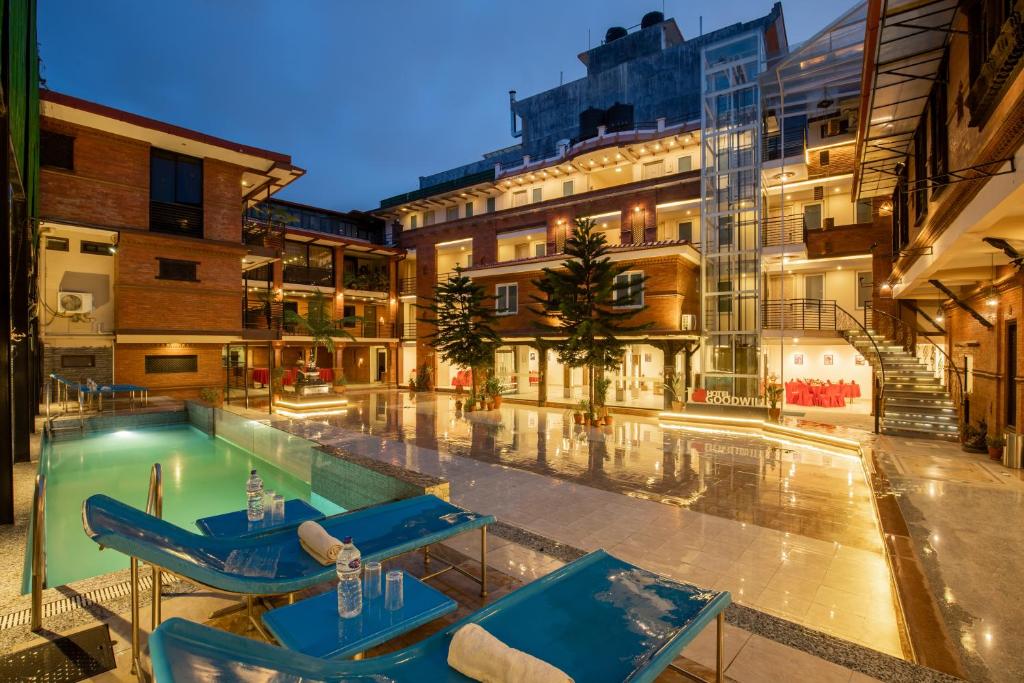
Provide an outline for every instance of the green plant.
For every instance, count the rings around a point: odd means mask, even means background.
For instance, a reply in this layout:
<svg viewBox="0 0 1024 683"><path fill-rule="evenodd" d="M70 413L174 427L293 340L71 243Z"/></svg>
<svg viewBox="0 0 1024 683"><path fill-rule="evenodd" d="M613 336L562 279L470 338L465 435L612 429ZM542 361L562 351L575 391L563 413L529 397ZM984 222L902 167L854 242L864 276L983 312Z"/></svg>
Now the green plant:
<svg viewBox="0 0 1024 683"><path fill-rule="evenodd" d="M468 411L474 410L477 404L477 398L471 394L465 400L464 405L464 409Z"/></svg>
<svg viewBox="0 0 1024 683"><path fill-rule="evenodd" d="M564 248L566 259L558 268L544 268L542 277L532 283L541 294L532 298L540 306L531 310L543 320L552 320L552 323L540 322L536 325L546 333L565 337L552 343L560 362L571 367L587 367L593 380L601 369L616 369L620 364L625 344L615 335L644 329L650 325L625 325L628 321L643 309L643 305L635 306L633 297L642 292L645 276L638 275L619 279L630 267L624 263L612 262L604 234L595 230L596 222L590 219L578 218ZM590 404L595 404L595 380L590 381Z"/></svg>
<svg viewBox="0 0 1024 683"><path fill-rule="evenodd" d="M336 386L347 386L347 380L344 374L339 372L335 377L333 383Z"/></svg>
<svg viewBox="0 0 1024 683"><path fill-rule="evenodd" d="M989 448L1001 448L1005 446L1005 439L1000 435L990 435L986 437L986 443Z"/></svg>
<svg viewBox="0 0 1024 683"><path fill-rule="evenodd" d="M284 368L277 367L273 369L271 376L271 388L273 392L278 393L283 392L283 379L285 372Z"/></svg>
<svg viewBox="0 0 1024 683"><path fill-rule="evenodd" d="M481 391L485 396L494 397L502 395L505 389L503 384L500 379L492 375L485 381Z"/></svg>
<svg viewBox="0 0 1024 683"><path fill-rule="evenodd" d="M772 410L776 409L781 398L784 390L783 386L779 383L776 375L771 374L766 377L763 388L765 397L768 401L769 405Z"/></svg>
<svg viewBox="0 0 1024 683"><path fill-rule="evenodd" d="M414 379L416 391L430 391L432 387L431 370L429 366L425 363L420 366L420 367L416 374Z"/></svg>
<svg viewBox="0 0 1024 683"><path fill-rule="evenodd" d="M663 384L663 388L668 392L674 402L681 403L685 401L685 382L683 377L677 374L673 374L669 382Z"/></svg>
<svg viewBox="0 0 1024 683"><path fill-rule="evenodd" d="M480 369L492 363L494 350L501 341L491 326L495 317L490 301L493 297L488 296L482 285L474 282L457 267L453 276L435 286L433 303L420 307L432 313L431 317L419 318L423 322L435 326L435 331L428 337L430 345L439 353L442 359L455 366L467 367L472 371L473 393L477 392L477 379L480 374Z"/></svg>
<svg viewBox="0 0 1024 683"><path fill-rule="evenodd" d="M344 325L356 322L360 319L351 316L335 319L331 316L329 300L318 289L309 301L307 308L307 314L303 316L292 310L285 310L285 322L289 327L305 333L312 338L312 346L310 360L310 367L315 367L317 363L318 350L322 345L328 352L333 353L335 348L334 343L334 338L346 338L354 341L355 337L343 329Z"/></svg>
<svg viewBox="0 0 1024 683"><path fill-rule="evenodd" d="M606 404L607 396L607 392L611 385L612 380L608 378L602 377L595 381L594 397L595 401L594 405L599 408L603 408Z"/></svg>
<svg viewBox="0 0 1024 683"><path fill-rule="evenodd" d="M199 397L201 401L210 405L217 405L220 403L221 397L220 391L213 388L205 387L199 390Z"/></svg>
<svg viewBox="0 0 1024 683"><path fill-rule="evenodd" d="M591 414L591 404L589 400L584 399L579 402L576 406L576 412L581 413L585 416L589 417Z"/></svg>

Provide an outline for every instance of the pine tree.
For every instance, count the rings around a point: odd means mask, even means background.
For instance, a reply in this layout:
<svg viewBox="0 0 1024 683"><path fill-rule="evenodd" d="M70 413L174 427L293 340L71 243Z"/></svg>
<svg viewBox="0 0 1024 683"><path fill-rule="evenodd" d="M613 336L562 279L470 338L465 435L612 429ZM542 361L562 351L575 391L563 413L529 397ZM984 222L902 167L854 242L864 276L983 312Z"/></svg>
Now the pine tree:
<svg viewBox="0 0 1024 683"><path fill-rule="evenodd" d="M604 234L594 230L596 224L593 220L577 218L572 233L566 241L564 251L567 258L557 269L545 268L541 279L532 282L541 294L532 298L539 304L532 311L540 317L553 319L553 323L539 322L538 327L545 332L566 337L552 343L560 362L571 367L587 367L590 374L589 404L592 412L595 408L595 383L605 369L615 369L620 365L625 345L616 335L645 329L649 324L625 325L642 309L622 306L628 302L630 287L641 287L646 278L629 283L616 281L617 277L628 270L628 265L613 263L608 256L609 251Z"/></svg>
<svg viewBox="0 0 1024 683"><path fill-rule="evenodd" d="M482 286L474 282L456 266L454 275L435 286L433 303L422 307L434 315L419 319L435 326L436 330L428 337L430 345L440 354L441 359L451 364L471 368L473 394L476 395L480 371L492 363L495 348L500 344L500 339L491 326L494 319L494 312L490 301L493 297L488 296Z"/></svg>

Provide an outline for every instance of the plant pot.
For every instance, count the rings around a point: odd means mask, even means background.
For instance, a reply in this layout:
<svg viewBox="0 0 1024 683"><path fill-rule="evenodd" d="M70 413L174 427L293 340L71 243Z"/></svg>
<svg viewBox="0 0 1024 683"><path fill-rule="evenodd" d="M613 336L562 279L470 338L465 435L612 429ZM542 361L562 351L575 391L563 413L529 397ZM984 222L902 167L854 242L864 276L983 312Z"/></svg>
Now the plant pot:
<svg viewBox="0 0 1024 683"><path fill-rule="evenodd" d="M488 411L490 411L494 409L494 401L492 400L486 402L486 407L484 408Z"/></svg>
<svg viewBox="0 0 1024 683"><path fill-rule="evenodd" d="M465 413L469 413L473 412L475 408L471 405L467 404L466 406L465 404L464 411Z"/></svg>
<svg viewBox="0 0 1024 683"><path fill-rule="evenodd" d="M582 425L584 421L584 416L580 413L574 413L573 417L574 421L574 423L578 425Z"/></svg>
<svg viewBox="0 0 1024 683"><path fill-rule="evenodd" d="M781 408L769 408L768 412L769 420L773 422L779 422L781 418Z"/></svg>
<svg viewBox="0 0 1024 683"><path fill-rule="evenodd" d="M493 404L495 409L500 408L502 403L502 396L498 395L499 396L495 396L493 400Z"/></svg>
<svg viewBox="0 0 1024 683"><path fill-rule="evenodd" d="M671 403L672 411L679 412L683 410L683 403L680 401L672 401Z"/></svg>
<svg viewBox="0 0 1024 683"><path fill-rule="evenodd" d="M347 391L345 386L338 385L333 388L335 393L339 394L343 394Z"/></svg>
<svg viewBox="0 0 1024 683"><path fill-rule="evenodd" d="M460 400L456 400L455 403L455 411L459 411L463 409L463 402Z"/></svg>
<svg viewBox="0 0 1024 683"><path fill-rule="evenodd" d="M606 425L611 425L613 421L613 418L611 414L609 414L604 416L603 420L603 424Z"/></svg>
<svg viewBox="0 0 1024 683"><path fill-rule="evenodd" d="M988 453L991 460L998 461L1002 461L1003 448L1002 446L994 447L990 446L988 449Z"/></svg>

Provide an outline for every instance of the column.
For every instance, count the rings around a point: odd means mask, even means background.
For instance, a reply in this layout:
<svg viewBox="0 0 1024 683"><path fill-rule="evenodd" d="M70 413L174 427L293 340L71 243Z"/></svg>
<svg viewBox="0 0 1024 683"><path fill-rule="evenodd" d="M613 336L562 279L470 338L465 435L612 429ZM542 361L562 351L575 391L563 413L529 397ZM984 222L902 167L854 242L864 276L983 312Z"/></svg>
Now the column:
<svg viewBox="0 0 1024 683"><path fill-rule="evenodd" d="M532 348L536 348L538 353L538 406L543 407L547 401L547 348L542 344L538 343Z"/></svg>

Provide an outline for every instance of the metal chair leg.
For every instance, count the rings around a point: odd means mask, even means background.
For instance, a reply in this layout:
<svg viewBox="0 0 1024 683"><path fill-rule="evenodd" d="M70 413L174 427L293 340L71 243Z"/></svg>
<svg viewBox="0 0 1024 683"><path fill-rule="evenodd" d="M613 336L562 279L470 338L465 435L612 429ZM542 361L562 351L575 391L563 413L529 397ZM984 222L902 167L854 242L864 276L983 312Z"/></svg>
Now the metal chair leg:
<svg viewBox="0 0 1024 683"><path fill-rule="evenodd" d="M716 668L715 679L716 683L723 683L724 679L724 612L720 612L717 616L716 621L717 641L716 646Z"/></svg>
<svg viewBox="0 0 1024 683"><path fill-rule="evenodd" d="M481 531L480 545L481 547L481 597L487 597L487 574L488 570L487 565L487 526L482 526Z"/></svg>

